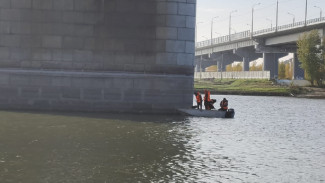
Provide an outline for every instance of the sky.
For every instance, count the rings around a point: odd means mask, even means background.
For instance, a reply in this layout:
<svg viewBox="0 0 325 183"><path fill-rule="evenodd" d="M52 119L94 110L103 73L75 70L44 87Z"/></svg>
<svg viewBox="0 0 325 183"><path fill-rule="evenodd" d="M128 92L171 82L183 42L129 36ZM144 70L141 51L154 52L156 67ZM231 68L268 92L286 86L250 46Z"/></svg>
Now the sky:
<svg viewBox="0 0 325 183"><path fill-rule="evenodd" d="M231 12L231 34L245 31L251 29L252 13L252 8L254 5L254 31L268 28L276 26L276 8L277 0L197 0L197 16L196 20L197 26L197 41L202 41L211 38L211 20L213 20L213 38L230 34L229 33L229 17ZM306 0L278 0L278 13L279 17L278 22L279 26L293 23L293 17L295 22L304 21L305 15ZM322 16L325 17L325 0L307 0L307 19L319 18L321 9L322 9Z"/></svg>

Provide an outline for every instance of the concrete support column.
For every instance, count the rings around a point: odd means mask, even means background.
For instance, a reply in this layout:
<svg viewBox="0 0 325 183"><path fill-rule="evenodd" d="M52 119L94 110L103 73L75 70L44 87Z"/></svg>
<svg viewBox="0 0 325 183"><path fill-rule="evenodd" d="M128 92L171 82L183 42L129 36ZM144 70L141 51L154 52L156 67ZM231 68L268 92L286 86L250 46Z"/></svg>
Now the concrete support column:
<svg viewBox="0 0 325 183"><path fill-rule="evenodd" d="M243 71L249 71L249 65L250 61L251 61L249 57L243 57Z"/></svg>
<svg viewBox="0 0 325 183"><path fill-rule="evenodd" d="M264 63L263 70L266 71L270 71L270 78L273 79L277 77L278 75L278 59L284 56L284 54L280 53L263 53Z"/></svg>
<svg viewBox="0 0 325 183"><path fill-rule="evenodd" d="M194 66L195 64L194 68L195 66L195 72L199 72L201 67L201 59L202 58L199 57L195 58L195 61Z"/></svg>
<svg viewBox="0 0 325 183"><path fill-rule="evenodd" d="M218 72L222 72L223 70L223 65L222 60L219 60L218 62L217 60Z"/></svg>
<svg viewBox="0 0 325 183"><path fill-rule="evenodd" d="M247 48L240 48L233 50L233 53L241 57L242 57L243 63L243 71L249 71L249 65L250 61L252 61L262 56L263 55L259 53L255 53L255 49L251 47Z"/></svg>
<svg viewBox="0 0 325 183"><path fill-rule="evenodd" d="M304 77L304 70L299 66L300 64L297 54L295 52L293 62L294 62L293 65L293 78L291 79L303 79Z"/></svg>

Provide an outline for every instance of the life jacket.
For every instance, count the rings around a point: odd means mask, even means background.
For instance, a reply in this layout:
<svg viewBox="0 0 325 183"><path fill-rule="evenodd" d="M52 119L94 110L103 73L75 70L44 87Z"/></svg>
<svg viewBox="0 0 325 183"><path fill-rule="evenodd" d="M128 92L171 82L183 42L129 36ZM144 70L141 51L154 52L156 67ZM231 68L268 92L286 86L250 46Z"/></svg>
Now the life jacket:
<svg viewBox="0 0 325 183"><path fill-rule="evenodd" d="M204 101L210 102L211 101L210 96L210 91L205 91Z"/></svg>
<svg viewBox="0 0 325 183"><path fill-rule="evenodd" d="M202 98L199 92L197 92L196 97L196 99L198 103L202 102Z"/></svg>
<svg viewBox="0 0 325 183"><path fill-rule="evenodd" d="M220 102L220 106L223 110L227 110L228 108L228 101L227 100L223 100Z"/></svg>

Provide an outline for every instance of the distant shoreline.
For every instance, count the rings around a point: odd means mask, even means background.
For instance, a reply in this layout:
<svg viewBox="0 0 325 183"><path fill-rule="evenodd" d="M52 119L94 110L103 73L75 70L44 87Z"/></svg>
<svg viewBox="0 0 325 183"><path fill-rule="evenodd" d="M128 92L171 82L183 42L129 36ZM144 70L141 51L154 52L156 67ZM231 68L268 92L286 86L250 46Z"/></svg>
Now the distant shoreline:
<svg viewBox="0 0 325 183"><path fill-rule="evenodd" d="M321 99L325 99L325 88L310 87L300 86L291 86L278 84L271 81L259 80L221 80L223 81L217 80L199 80L201 81L196 80L194 87L195 91L198 91L203 94L205 89L209 90L211 94L220 95L232 95L255 96L272 96L291 97L302 98Z"/></svg>
<svg viewBox="0 0 325 183"><path fill-rule="evenodd" d="M323 93L314 93L314 92L303 94L294 94L276 93L266 93L252 92L248 93L242 92L225 92L211 91L211 94L218 95L234 95L251 96L271 96L288 97L304 98L317 99L325 99L325 88Z"/></svg>

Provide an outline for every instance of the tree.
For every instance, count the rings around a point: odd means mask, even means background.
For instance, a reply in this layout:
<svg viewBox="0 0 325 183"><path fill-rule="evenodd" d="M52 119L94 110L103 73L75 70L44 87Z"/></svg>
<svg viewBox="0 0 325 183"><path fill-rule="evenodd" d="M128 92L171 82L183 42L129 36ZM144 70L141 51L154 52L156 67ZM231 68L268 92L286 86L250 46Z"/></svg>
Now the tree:
<svg viewBox="0 0 325 183"><path fill-rule="evenodd" d="M324 63L324 46L321 46L321 39L317 30L313 30L308 33L303 34L299 39L297 43L298 48L297 53L298 51L298 57L301 64L300 67L305 70L307 77L306 79L310 81L313 86L316 82L318 86L322 85L322 79L324 79L324 70L325 72Z"/></svg>
<svg viewBox="0 0 325 183"><path fill-rule="evenodd" d="M233 71L233 68L231 64L230 64L226 66L226 71L229 72Z"/></svg>
<svg viewBox="0 0 325 183"><path fill-rule="evenodd" d="M234 70L235 71L243 71L243 66L242 65L244 64L241 63L239 63L235 65Z"/></svg>
<svg viewBox="0 0 325 183"><path fill-rule="evenodd" d="M292 79L293 73L292 72L291 63L287 63L285 66L285 77L288 79Z"/></svg>
<svg viewBox="0 0 325 183"><path fill-rule="evenodd" d="M253 62L252 66L249 68L249 71L261 71L263 70L262 66L263 68L262 64L259 65L258 66L256 62Z"/></svg>
<svg viewBox="0 0 325 183"><path fill-rule="evenodd" d="M324 35L322 44L320 48L322 53L321 56L321 61L322 59L321 65L321 69L320 67L321 71L321 78L323 82L322 84L324 84L325 78L325 44L324 46L325 42L325 37Z"/></svg>
<svg viewBox="0 0 325 183"><path fill-rule="evenodd" d="M213 65L211 66L206 68L205 71L208 72L218 72L218 68L217 65Z"/></svg>
<svg viewBox="0 0 325 183"><path fill-rule="evenodd" d="M229 72L234 71L234 72L238 71L242 71L243 70L242 63L238 63L236 64L231 64L226 66L226 71Z"/></svg>
<svg viewBox="0 0 325 183"><path fill-rule="evenodd" d="M285 68L286 64L282 62L283 63L280 63L278 67L279 67L278 78L281 79L285 79L286 75L286 72Z"/></svg>

